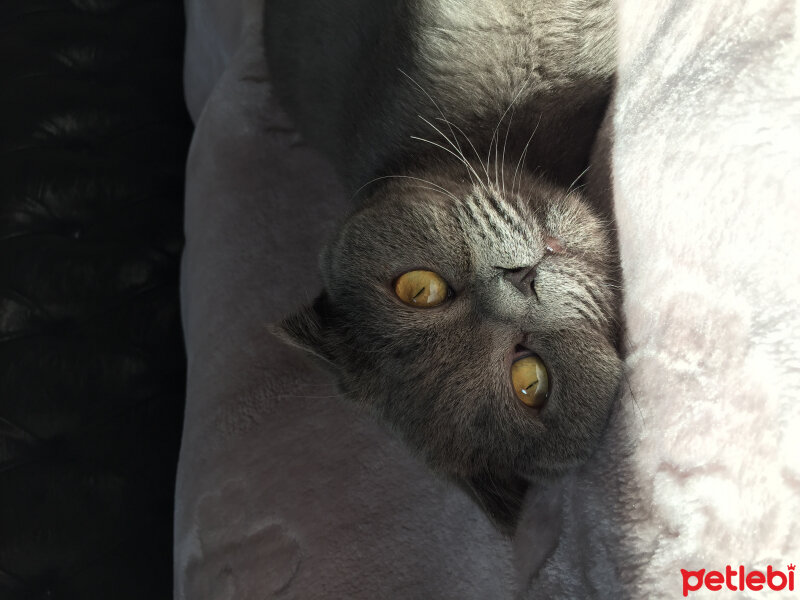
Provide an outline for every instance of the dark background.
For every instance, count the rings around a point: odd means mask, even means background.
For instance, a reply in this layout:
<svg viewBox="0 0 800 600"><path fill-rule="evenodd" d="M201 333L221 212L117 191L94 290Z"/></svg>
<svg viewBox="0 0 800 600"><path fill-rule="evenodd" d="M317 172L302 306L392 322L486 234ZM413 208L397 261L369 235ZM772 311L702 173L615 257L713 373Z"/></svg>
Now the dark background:
<svg viewBox="0 0 800 600"><path fill-rule="evenodd" d="M183 408L185 369L178 301L184 167L191 126L183 104L181 79L184 27L181 0L0 0L0 599L156 599L172 597L172 519L174 482Z"/></svg>

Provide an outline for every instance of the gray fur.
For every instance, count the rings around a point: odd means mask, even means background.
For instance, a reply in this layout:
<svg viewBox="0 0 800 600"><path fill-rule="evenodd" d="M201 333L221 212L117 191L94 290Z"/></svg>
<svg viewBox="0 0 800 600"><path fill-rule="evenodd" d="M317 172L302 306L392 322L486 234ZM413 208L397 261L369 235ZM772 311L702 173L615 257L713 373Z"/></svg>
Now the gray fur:
<svg viewBox="0 0 800 600"><path fill-rule="evenodd" d="M588 458L603 430L622 372L617 350L619 293L616 249L609 227L576 191L567 188L586 167L590 145L607 99L613 72L614 39L610 5L606 1L442 0L340 0L336 2L267 0L266 49L277 91L308 140L332 156L344 180L358 192L359 206L327 246L320 263L326 288L314 304L285 319L279 334L330 363L346 396L372 408L437 470L464 485L502 528L512 530L527 483L555 476ZM514 347L522 342L546 362L552 381L550 398L539 414L520 403L511 390L509 370ZM438 272L455 291L453 299L433 309L406 307L393 293L392 282L403 272L423 268ZM535 294L522 293L503 276L507 270L536 265ZM564 254L547 254L544 238L555 237L567 247Z"/></svg>

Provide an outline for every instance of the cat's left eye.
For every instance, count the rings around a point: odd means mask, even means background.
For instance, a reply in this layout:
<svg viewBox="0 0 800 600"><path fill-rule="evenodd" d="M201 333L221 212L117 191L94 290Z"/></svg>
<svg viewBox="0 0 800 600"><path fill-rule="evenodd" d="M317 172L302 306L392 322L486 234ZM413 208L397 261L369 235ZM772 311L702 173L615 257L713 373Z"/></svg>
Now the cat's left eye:
<svg viewBox="0 0 800 600"><path fill-rule="evenodd" d="M535 408L542 408L549 394L549 379L547 370L541 359L536 356L526 356L512 363L511 374L512 384L518 399L528 406Z"/></svg>
<svg viewBox="0 0 800 600"><path fill-rule="evenodd" d="M394 290L399 299L408 305L423 308L428 308L440 305L451 296L450 288L442 277L433 271L423 270L413 270L402 275L395 281Z"/></svg>

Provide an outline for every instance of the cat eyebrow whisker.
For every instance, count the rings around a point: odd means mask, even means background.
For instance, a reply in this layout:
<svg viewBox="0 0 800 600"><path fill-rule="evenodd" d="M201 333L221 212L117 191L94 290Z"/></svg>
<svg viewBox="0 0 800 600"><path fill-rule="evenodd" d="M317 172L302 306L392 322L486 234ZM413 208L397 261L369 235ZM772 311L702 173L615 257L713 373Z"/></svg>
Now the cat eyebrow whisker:
<svg viewBox="0 0 800 600"><path fill-rule="evenodd" d="M416 189L423 189L439 193L454 199L454 200L458 200L453 195L439 189L428 186L423 186L420 185L416 186L410 186L411 188Z"/></svg>
<svg viewBox="0 0 800 600"><path fill-rule="evenodd" d="M490 142L486 161L487 169L491 159L492 145L497 138L497 144L495 144L495 186L497 183L498 178L497 165L498 152L497 148L499 145L499 128L508 113L512 108L519 97L526 88L531 79L527 79L523 84L501 116L493 132Z"/></svg>
<svg viewBox="0 0 800 600"><path fill-rule="evenodd" d="M431 181L418 177L403 175L386 175L384 176L377 177L367 182L357 189L352 196L351 199L356 197L364 188L378 181L386 179L408 179L417 181L428 184L434 188L425 188L425 186L416 186L426 189L430 189L445 194L457 202L460 200L451 192L445 188Z"/></svg>
<svg viewBox="0 0 800 600"><path fill-rule="evenodd" d="M452 141L438 128L425 118L420 115L417 116L432 128L444 138L452 147L458 151L459 155L455 155L464 165L467 169L472 181L473 175L476 179L478 184L482 184L480 176L478 174L467 160L462 151L461 148ZM429 140L425 140L421 138L414 138L431 143Z"/></svg>
<svg viewBox="0 0 800 600"><path fill-rule="evenodd" d="M466 161L457 155L452 151L444 146L438 143L422 137L411 135L410 138L430 144L439 148L452 155L458 159L466 165L468 169L471 169L471 165L469 165ZM481 179L478 179L479 184ZM477 176L477 173L474 174ZM481 185L483 187L482 182Z"/></svg>
<svg viewBox="0 0 800 600"><path fill-rule="evenodd" d="M479 164L480 164L484 171L485 172L487 184L489 183L489 174L481 159L480 155L469 137L463 130L463 129L456 124L451 122L446 119L442 118L438 118L435 120L440 120L446 122L451 128L451 132L453 127L464 137L469 144L473 151ZM487 188L483 185L484 189Z"/></svg>
<svg viewBox="0 0 800 600"><path fill-rule="evenodd" d="M512 194L518 195L520 190L518 188L514 193L514 183L516 180L519 169L525 158L530 144L540 124L543 113L540 113L539 118L536 125L528 139L524 148L516 165L512 182ZM521 188L522 180L522 173L519 172L520 177L519 181L519 185Z"/></svg>
<svg viewBox="0 0 800 600"><path fill-rule="evenodd" d="M591 164L590 164L576 177L567 189L564 195L564 199L565 198L569 195L570 191L572 191L573 187L582 176L591 168ZM578 186L583 187L583 183L582 186Z"/></svg>
<svg viewBox="0 0 800 600"><path fill-rule="evenodd" d="M503 196L505 196L505 181L504 177L505 157L506 150L508 138L509 133L512 125L515 112L515 109L512 109L511 115L509 121L506 131L503 148L501 162L501 168L502 186Z"/></svg>
<svg viewBox="0 0 800 600"><path fill-rule="evenodd" d="M458 153L459 157L464 161L466 161L466 158L463 153L454 132L453 135L453 140L449 137L431 122L431 121L419 114L418 113L417 117L427 124L443 137Z"/></svg>
<svg viewBox="0 0 800 600"><path fill-rule="evenodd" d="M449 124L442 110L438 104L428 92L412 77L402 69L398 67L398 71L407 78L428 98L444 120ZM463 152L461 149L452 127L450 127L450 131L458 148L463 157Z"/></svg>
<svg viewBox="0 0 800 600"><path fill-rule="evenodd" d="M429 121L420 115L417 115L432 127L452 145L456 148L462 161L465 165L475 176L480 183L481 179L477 173L467 160L459 143L453 127L456 127L465 137L480 161L478 153L468 136L457 126L447 119L441 108L431 95L427 92L423 86L401 68L397 70L412 82L430 101L439 113L442 121L447 125L452 136L452 142L444 133L439 130ZM489 181L488 170L485 168L487 179L487 185ZM422 141L432 142L423 139Z"/></svg>

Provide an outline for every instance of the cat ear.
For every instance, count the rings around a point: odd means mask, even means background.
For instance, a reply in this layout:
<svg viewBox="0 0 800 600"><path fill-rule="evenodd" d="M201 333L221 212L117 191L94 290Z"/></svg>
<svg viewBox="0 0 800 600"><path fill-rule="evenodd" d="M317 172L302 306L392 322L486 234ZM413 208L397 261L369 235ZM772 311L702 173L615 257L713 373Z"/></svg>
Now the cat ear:
<svg viewBox="0 0 800 600"><path fill-rule="evenodd" d="M328 351L327 334L328 324L327 313L327 294L323 291L312 304L302 308L270 327L271 332L284 342L310 353L330 363L334 363L332 352Z"/></svg>
<svg viewBox="0 0 800 600"><path fill-rule="evenodd" d="M522 509L523 501L530 484L526 479L513 475L502 477L485 472L485 473L467 478L457 478L456 482L470 495L498 529L502 533L510 537L515 531Z"/></svg>

